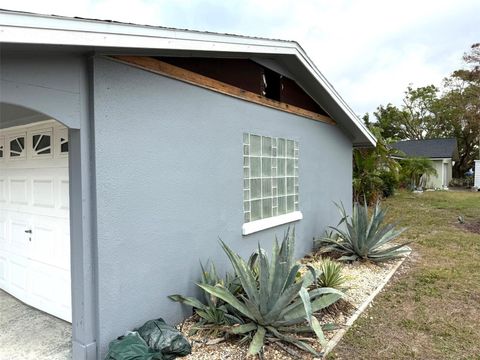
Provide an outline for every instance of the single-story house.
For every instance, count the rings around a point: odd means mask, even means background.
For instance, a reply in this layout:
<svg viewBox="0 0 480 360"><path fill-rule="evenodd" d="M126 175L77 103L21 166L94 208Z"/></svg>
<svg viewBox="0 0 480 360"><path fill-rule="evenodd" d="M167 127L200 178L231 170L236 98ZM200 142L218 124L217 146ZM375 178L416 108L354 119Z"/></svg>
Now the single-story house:
<svg viewBox="0 0 480 360"><path fill-rule="evenodd" d="M296 42L182 30L105 21L6 11L0 13L0 288L24 302L72 323L73 360L103 358L110 340L159 315L174 324L186 316L188 311L166 297L174 293L196 295L195 283L199 275L199 261L214 260L219 269L226 269L227 261L218 243L219 237L245 257L260 243L266 248L292 224L296 228L298 256L310 250L313 238L339 219L333 201L351 204L352 148L375 146L376 140Z"/></svg>
<svg viewBox="0 0 480 360"><path fill-rule="evenodd" d="M474 187L475 187L480 190L480 160L475 160L474 163L475 163L474 168Z"/></svg>
<svg viewBox="0 0 480 360"><path fill-rule="evenodd" d="M395 157L401 159L407 157L422 157L430 159L432 162L437 174L429 176L426 180L426 187L435 189L440 188L447 188L452 177L452 167L458 158L458 153L457 142L455 138L439 138L435 139L411 140L400 141L392 144L393 148L400 151L400 154Z"/></svg>

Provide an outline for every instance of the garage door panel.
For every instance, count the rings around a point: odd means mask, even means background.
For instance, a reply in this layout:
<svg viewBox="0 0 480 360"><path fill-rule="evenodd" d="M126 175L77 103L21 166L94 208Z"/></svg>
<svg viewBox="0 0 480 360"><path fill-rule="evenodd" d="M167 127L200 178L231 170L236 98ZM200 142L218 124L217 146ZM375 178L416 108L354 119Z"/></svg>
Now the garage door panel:
<svg viewBox="0 0 480 360"><path fill-rule="evenodd" d="M16 258L11 258L9 262L9 280L12 291L17 294L22 294L27 291L28 287L28 262L22 259Z"/></svg>
<svg viewBox="0 0 480 360"><path fill-rule="evenodd" d="M32 268L30 280L30 299L31 303L54 315L69 321L71 320L70 309L71 300L70 279L70 273L65 270L54 269L50 266L42 263L32 262Z"/></svg>
<svg viewBox="0 0 480 360"><path fill-rule="evenodd" d="M54 183L53 179L33 179L32 190L33 206L40 207L55 208Z"/></svg>
<svg viewBox="0 0 480 360"><path fill-rule="evenodd" d="M7 248L7 222L5 217L0 217L0 250L6 250Z"/></svg>
<svg viewBox="0 0 480 360"><path fill-rule="evenodd" d="M27 179L10 179L9 183L10 201L12 204L19 205L28 205L28 198L27 191L28 193L27 184Z"/></svg>
<svg viewBox="0 0 480 360"><path fill-rule="evenodd" d="M4 203L7 201L6 194L6 181L4 178L0 178L0 203Z"/></svg>
<svg viewBox="0 0 480 360"><path fill-rule="evenodd" d="M6 254L3 252L1 253L0 254L0 285L6 285L7 281L8 273L8 262Z"/></svg>
<svg viewBox="0 0 480 360"><path fill-rule="evenodd" d="M43 223L40 225L35 223L32 227L32 239L30 252L30 259L42 262L47 263L57 262L56 256L51 255L56 253L57 237L54 226L48 223Z"/></svg>
<svg viewBox="0 0 480 360"><path fill-rule="evenodd" d="M66 222L61 228L60 233L57 249L57 255L59 267L68 271L70 271L71 266L70 257L70 241L64 241L64 239L70 239L70 235L68 225Z"/></svg>
<svg viewBox="0 0 480 360"><path fill-rule="evenodd" d="M29 234L24 231L29 230L30 226L28 221L24 221L18 218L13 218L10 223L10 248L11 252L15 252L18 255L28 257Z"/></svg>

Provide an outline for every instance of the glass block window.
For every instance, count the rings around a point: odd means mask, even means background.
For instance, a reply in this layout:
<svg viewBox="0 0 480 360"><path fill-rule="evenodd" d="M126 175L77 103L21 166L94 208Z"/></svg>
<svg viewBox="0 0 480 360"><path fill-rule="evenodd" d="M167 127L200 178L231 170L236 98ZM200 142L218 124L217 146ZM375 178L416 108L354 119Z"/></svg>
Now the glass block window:
<svg viewBox="0 0 480 360"><path fill-rule="evenodd" d="M263 136L245 133L243 139L244 200L244 223L298 211L299 207L298 202L299 185L298 180L298 141L287 139Z"/></svg>

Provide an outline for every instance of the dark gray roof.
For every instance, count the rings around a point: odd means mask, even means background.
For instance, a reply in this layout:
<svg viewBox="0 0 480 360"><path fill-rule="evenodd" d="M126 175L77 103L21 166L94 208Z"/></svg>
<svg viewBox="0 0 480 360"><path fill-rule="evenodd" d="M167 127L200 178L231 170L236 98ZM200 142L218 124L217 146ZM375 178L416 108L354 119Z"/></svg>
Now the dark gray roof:
<svg viewBox="0 0 480 360"><path fill-rule="evenodd" d="M393 148L401 151L408 156L434 158L453 158L457 150L457 142L455 138L447 138L445 139L435 139L413 140L405 140L392 144Z"/></svg>

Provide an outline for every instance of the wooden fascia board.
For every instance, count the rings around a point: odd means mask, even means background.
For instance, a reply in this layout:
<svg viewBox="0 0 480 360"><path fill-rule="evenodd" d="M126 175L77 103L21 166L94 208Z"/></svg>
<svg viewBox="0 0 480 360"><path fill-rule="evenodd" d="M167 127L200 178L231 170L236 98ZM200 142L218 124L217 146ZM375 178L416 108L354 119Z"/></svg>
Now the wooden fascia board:
<svg viewBox="0 0 480 360"><path fill-rule="evenodd" d="M332 125L336 124L334 120L329 117L282 102L276 101L254 93L199 74L176 66L151 57L139 56L111 56L111 58L131 66L188 83L197 86L247 101L279 110L318 121Z"/></svg>

